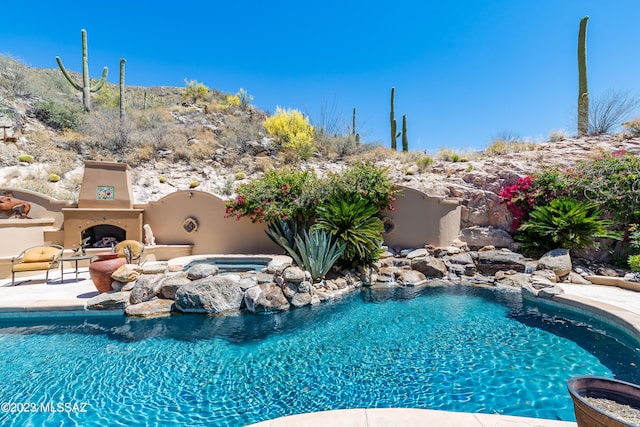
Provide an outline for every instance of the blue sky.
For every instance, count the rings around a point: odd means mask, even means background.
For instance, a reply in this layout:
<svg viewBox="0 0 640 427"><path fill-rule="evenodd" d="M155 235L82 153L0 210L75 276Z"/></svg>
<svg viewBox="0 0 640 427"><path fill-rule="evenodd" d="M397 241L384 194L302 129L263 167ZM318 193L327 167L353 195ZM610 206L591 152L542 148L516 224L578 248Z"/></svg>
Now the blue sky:
<svg viewBox="0 0 640 427"><path fill-rule="evenodd" d="M407 114L410 149L434 152L440 147L483 149L496 136L505 132L542 141L553 131L561 128L574 135L577 92L577 38L579 22L584 15L590 15L587 39L589 89L592 97L611 89L640 93L640 36L638 32L640 0L442 0L396 1L326 0L319 2L279 0L213 1L186 1L169 4L131 0L87 3L76 1L56 2L36 0L28 2L28 9L14 1L2 6L5 25L0 25L0 51L35 67L56 68L55 55L59 55L68 69L81 71L80 29L88 30L90 76L98 78L104 65L110 68L108 81L118 83L119 58L126 57L126 84L141 86L183 86L186 78L232 94L244 87L254 98L254 106L273 112L277 106L300 109L318 123L323 108L350 125L352 109L357 108L359 129L365 141L377 141L389 146L389 100L391 86L396 88L396 117Z"/></svg>

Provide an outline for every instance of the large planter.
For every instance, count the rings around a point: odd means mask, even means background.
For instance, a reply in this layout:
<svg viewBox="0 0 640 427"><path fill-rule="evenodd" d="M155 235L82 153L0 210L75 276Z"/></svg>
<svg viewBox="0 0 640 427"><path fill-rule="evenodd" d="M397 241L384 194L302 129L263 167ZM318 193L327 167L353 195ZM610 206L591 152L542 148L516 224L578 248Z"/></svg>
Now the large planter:
<svg viewBox="0 0 640 427"><path fill-rule="evenodd" d="M113 253L101 253L96 255L97 260L90 263L89 268L90 276L96 288L100 294L105 292L112 291L112 284L114 280L111 277L114 271L127 262L124 258L119 258L117 254Z"/></svg>
<svg viewBox="0 0 640 427"><path fill-rule="evenodd" d="M567 385L574 404L574 411L576 416L576 420L579 427L627 427L636 425L624 421L618 418L614 415L597 408L587 401L585 397L608 399L609 400L636 408L640 408L640 386L626 382L607 378L591 376L581 376L568 379Z"/></svg>

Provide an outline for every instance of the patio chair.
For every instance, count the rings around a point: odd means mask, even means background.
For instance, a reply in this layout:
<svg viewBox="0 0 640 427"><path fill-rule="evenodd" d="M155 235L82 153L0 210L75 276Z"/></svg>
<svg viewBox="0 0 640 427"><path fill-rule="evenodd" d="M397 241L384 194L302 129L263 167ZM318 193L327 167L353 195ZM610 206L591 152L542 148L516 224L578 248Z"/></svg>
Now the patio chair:
<svg viewBox="0 0 640 427"><path fill-rule="evenodd" d="M144 244L138 241L134 240L125 240L118 243L114 248L114 252L118 254L119 257L125 257L129 251L131 259L131 263L140 264L141 262L144 250Z"/></svg>
<svg viewBox="0 0 640 427"><path fill-rule="evenodd" d="M45 244L28 248L22 251L18 256L11 259L12 282L11 286L15 286L15 273L20 272L46 270L45 283L48 284L48 278L49 270L54 269L58 267L58 260L62 255L64 249L62 246L53 244Z"/></svg>

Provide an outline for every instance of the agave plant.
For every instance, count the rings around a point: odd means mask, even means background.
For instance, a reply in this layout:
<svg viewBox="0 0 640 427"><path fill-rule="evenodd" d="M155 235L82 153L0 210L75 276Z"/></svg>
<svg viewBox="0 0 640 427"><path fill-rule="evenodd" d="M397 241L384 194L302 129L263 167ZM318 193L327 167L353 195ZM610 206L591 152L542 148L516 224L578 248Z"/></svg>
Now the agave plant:
<svg viewBox="0 0 640 427"><path fill-rule="evenodd" d="M553 200L547 205L537 206L530 214L529 220L517 229L520 233L519 239L524 242L525 249L546 251L554 248L577 249L598 245L595 239L600 238L621 239L621 233L609 230L608 227L614 225L614 221L601 219L603 212L596 203L589 201L581 201L568 197L560 197Z"/></svg>
<svg viewBox="0 0 640 427"><path fill-rule="evenodd" d="M335 264L345 250L346 245L333 241L330 233L317 228L313 228L309 231L303 230L300 235L295 236L295 250L289 248L287 251L298 265L310 273L314 281L323 278L326 274Z"/></svg>
<svg viewBox="0 0 640 427"><path fill-rule="evenodd" d="M336 262L345 250L345 245L341 245L333 241L330 233L317 229L310 229L306 223L301 224L294 220L278 220L271 223L265 231L268 236L291 256L297 265L310 272L314 280L323 278L329 270Z"/></svg>
<svg viewBox="0 0 640 427"><path fill-rule="evenodd" d="M361 265L370 266L378 260L381 252L380 248L383 242L384 225L378 216L379 210L374 204L358 196L338 198L334 197L329 199L325 204L318 207L316 222L313 227L319 229L328 231L336 238L339 243L344 244L346 248L342 256L342 261L349 266Z"/></svg>
<svg viewBox="0 0 640 427"><path fill-rule="evenodd" d="M306 224L301 225L296 221L292 219L282 220L281 218L270 223L265 231L265 232L269 238L287 252L291 249L295 248L295 237L308 228Z"/></svg>

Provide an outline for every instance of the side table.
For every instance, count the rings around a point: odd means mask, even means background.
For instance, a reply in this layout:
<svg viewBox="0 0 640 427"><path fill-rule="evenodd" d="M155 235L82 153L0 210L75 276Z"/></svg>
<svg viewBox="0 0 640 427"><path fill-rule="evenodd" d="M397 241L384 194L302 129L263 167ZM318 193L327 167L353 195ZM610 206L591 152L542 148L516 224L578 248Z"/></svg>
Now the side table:
<svg viewBox="0 0 640 427"><path fill-rule="evenodd" d="M64 282L64 270L63 266L64 262L73 261L75 264L75 270L76 282L78 282L78 262L82 260L86 260L90 259L94 257L93 255L73 255L75 256L61 257L57 259L60 263L61 273L61 282Z"/></svg>

